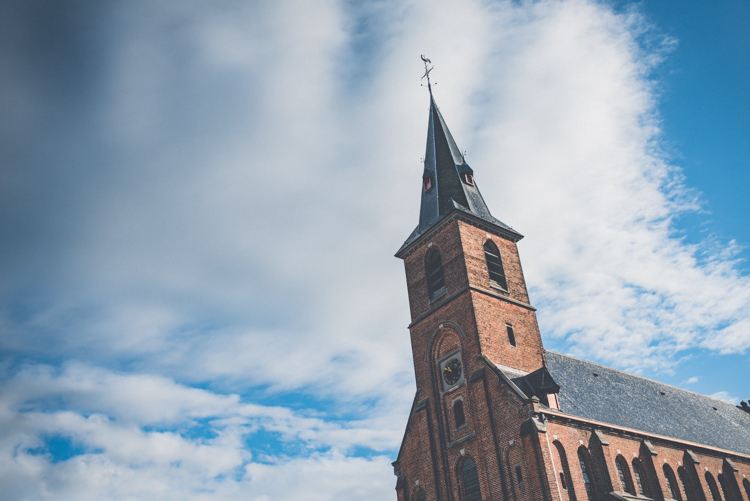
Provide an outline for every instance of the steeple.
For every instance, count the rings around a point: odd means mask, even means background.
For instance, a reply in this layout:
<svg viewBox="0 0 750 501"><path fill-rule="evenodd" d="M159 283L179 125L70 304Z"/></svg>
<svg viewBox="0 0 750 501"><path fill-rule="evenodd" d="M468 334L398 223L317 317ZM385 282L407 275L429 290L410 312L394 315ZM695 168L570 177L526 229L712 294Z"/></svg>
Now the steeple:
<svg viewBox="0 0 750 501"><path fill-rule="evenodd" d="M426 149L422 179L422 191L419 224L396 255L398 256L420 236L426 232L445 216L454 211L462 211L496 227L512 241L521 240L522 235L492 216L478 188L472 168L468 164L453 138L435 101L429 82L430 108Z"/></svg>

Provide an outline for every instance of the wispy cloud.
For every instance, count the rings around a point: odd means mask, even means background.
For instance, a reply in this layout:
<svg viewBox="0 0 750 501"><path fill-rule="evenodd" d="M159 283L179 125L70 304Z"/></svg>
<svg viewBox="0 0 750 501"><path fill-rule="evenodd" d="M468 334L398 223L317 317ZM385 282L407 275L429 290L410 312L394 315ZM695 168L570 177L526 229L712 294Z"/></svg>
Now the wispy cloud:
<svg viewBox="0 0 750 501"><path fill-rule="evenodd" d="M0 476L17 499L47 492L78 499L151 497L187 499L291 499L388 498L394 481L386 456L395 455L414 390L407 326L409 317L402 267L392 255L416 224L427 107L417 56L423 52L436 61L437 99L495 215L528 236L519 246L547 344L640 372L676 364L687 347L737 353L749 347L750 281L737 271L733 246L710 240L690 245L674 234L672 221L700 204L661 148L657 97L649 74L675 43L657 34L635 11L615 12L607 5L575 0L526 3L385 2L363 5L330 2L172 3L132 2L116 7L82 3L51 16L34 2L4 3L1 19L17 21L0 32L3 183L0 187L0 314L3 394L0 410ZM76 454L56 463L49 441L59 436Z"/></svg>
<svg viewBox="0 0 750 501"><path fill-rule="evenodd" d="M119 374L74 363L60 369L37 365L25 367L2 385L3 401L0 409L3 431L0 447L3 485L13 485L22 490L30 490L40 483L53 483L58 493L93 499L114 488L120 497L153 495L167 485L181 486L169 495L176 499L197 490L209 490L223 498L222 492L228 488L236 493L243 483L250 493L274 486L255 478L279 477L295 468L314 471L338 464L347 472L332 476L342 482L321 492L325 498L345 491L357 481L380 488L372 471L386 460L382 456L350 457L356 447L385 452L397 446L400 435L383 426L382 418L340 421L324 414L308 415L285 408L241 402L238 395L225 395L177 384L163 377L134 374ZM278 447L268 452L254 439L261 432L275 437ZM67 450L57 452L49 445L51 439L68 441ZM296 460L285 451L288 444L298 453ZM372 494L372 487L358 488L366 495ZM279 495L284 492L271 489L267 492Z"/></svg>
<svg viewBox="0 0 750 501"><path fill-rule="evenodd" d="M710 395L713 398L727 402L736 405L740 404L740 398L731 395L726 391L720 391Z"/></svg>

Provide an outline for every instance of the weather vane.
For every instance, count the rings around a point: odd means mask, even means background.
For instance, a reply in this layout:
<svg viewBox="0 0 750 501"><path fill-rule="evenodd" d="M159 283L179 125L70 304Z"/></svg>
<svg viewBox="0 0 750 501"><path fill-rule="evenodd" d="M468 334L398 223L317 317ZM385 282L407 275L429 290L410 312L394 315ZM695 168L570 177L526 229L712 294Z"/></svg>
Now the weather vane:
<svg viewBox="0 0 750 501"><path fill-rule="evenodd" d="M423 55L421 55L421 58L424 63L425 67L425 73L422 77L422 80L426 78L427 78L427 83L428 83L427 87L431 95L431 90L430 73L433 69L434 67L431 62L430 59L427 58ZM427 66L430 65L429 67ZM437 86L437 81L436 84Z"/></svg>

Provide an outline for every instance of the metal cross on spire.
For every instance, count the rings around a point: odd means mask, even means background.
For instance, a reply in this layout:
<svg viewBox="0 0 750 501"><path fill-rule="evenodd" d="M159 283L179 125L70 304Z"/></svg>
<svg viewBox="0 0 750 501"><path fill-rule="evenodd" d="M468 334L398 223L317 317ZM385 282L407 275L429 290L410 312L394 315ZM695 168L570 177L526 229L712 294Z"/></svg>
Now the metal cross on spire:
<svg viewBox="0 0 750 501"><path fill-rule="evenodd" d="M433 70L434 66L427 66L432 64L430 60L423 55L421 55L421 58L424 63L425 67L425 73L422 77L422 80L426 78L427 78L428 85L428 89L431 95L431 91L430 72Z"/></svg>

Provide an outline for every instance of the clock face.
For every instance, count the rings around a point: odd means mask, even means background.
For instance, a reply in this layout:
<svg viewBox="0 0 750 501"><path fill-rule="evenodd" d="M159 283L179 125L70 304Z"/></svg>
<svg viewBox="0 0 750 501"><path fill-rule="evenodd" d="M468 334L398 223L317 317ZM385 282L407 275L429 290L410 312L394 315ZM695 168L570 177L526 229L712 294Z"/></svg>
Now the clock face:
<svg viewBox="0 0 750 501"><path fill-rule="evenodd" d="M446 362L443 368L443 379L447 385L452 386L456 384L460 380L462 372L462 368L460 358L455 357Z"/></svg>

